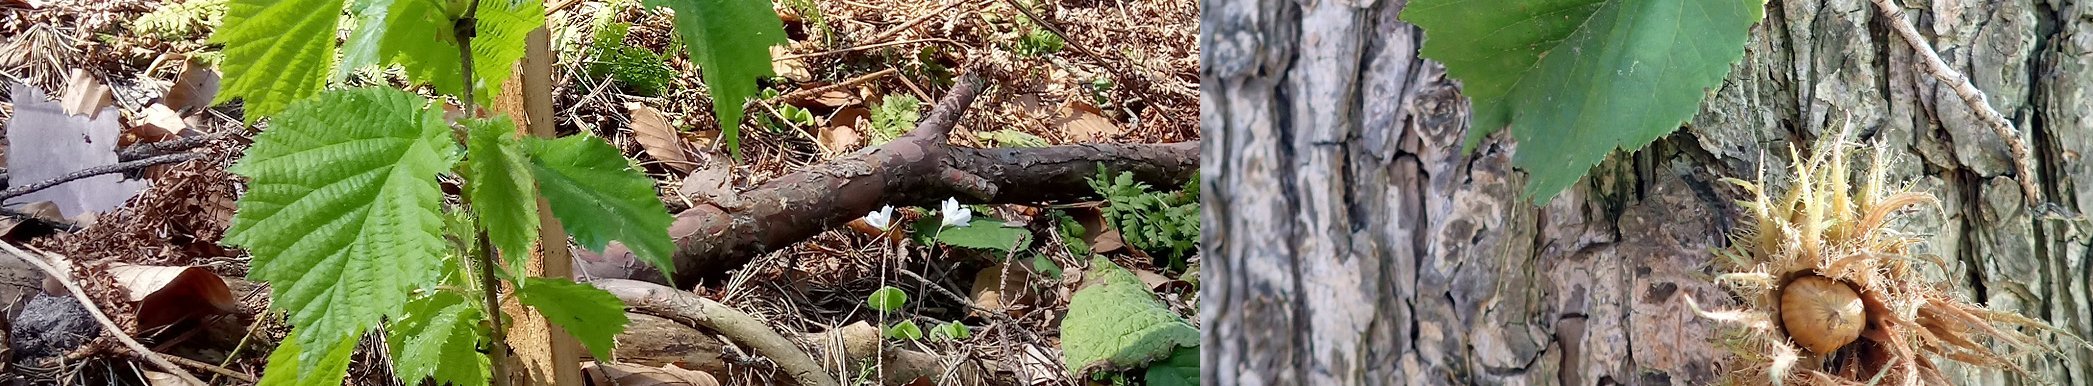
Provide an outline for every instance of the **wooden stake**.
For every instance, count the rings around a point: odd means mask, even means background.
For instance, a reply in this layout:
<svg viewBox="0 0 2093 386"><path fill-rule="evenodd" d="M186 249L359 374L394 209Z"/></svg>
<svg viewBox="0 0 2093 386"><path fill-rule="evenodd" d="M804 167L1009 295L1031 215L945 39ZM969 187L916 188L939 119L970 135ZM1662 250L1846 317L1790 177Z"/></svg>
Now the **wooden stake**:
<svg viewBox="0 0 2093 386"><path fill-rule="evenodd" d="M582 381L579 365L581 356L579 343L564 330L548 322L543 316L524 307L511 295L503 301L502 308L514 321L508 328L508 339L518 366L510 366L511 374L505 374L517 385L580 385ZM549 49L549 32L544 28L537 28L526 37L526 54L493 102L496 111L508 115L518 123L519 134L549 139L556 137L551 85L553 57ZM533 277L572 278L572 257L567 245L568 238L560 224L553 216L547 201L541 196L537 201L540 223L540 246L530 259L526 272Z"/></svg>

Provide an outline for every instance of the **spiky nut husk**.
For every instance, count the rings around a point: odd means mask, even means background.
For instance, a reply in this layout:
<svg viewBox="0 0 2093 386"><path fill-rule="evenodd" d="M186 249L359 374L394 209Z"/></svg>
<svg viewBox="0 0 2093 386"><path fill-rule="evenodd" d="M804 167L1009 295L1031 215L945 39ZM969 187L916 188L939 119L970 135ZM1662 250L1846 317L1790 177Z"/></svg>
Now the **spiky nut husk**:
<svg viewBox="0 0 2093 386"><path fill-rule="evenodd" d="M1805 275L1794 280L1782 289L1780 312L1783 325L1790 336L1796 343L1817 354L1828 354L1853 341L1858 337L1865 322L1865 308L1857 292L1847 285L1831 279L1815 275Z"/></svg>

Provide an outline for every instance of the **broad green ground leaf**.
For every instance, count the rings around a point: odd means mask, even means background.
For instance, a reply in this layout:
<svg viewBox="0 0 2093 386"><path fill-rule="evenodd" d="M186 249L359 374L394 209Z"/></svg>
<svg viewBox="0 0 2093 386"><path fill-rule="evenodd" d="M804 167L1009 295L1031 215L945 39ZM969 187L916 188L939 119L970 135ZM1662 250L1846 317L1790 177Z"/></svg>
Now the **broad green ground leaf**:
<svg viewBox="0 0 2093 386"><path fill-rule="evenodd" d="M507 116L500 116L492 119L475 119L463 121L468 130L467 141L468 193L475 211L485 225L491 242L512 259L528 254L538 234L539 223L534 181L531 176L530 166L516 137L516 126Z"/></svg>
<svg viewBox="0 0 2093 386"><path fill-rule="evenodd" d="M1166 357L1179 347L1197 346L1200 340L1200 332L1159 301L1143 282L1131 273L1102 258L1096 258L1092 263L1096 268L1081 289L1074 294L1061 328L1065 364L1070 372L1080 375L1099 370L1119 370L1137 368Z"/></svg>
<svg viewBox="0 0 2093 386"><path fill-rule="evenodd" d="M773 75L769 47L786 43L783 27L769 0L648 0L644 3L650 7L669 7L675 11L675 28L688 50L689 59L699 66L713 100L714 112L723 130L731 156L739 160L738 135L745 100L757 93L756 81Z"/></svg>
<svg viewBox="0 0 2093 386"><path fill-rule="evenodd" d="M224 59L220 61L224 74L222 86L213 103L223 103L237 98L244 99L244 119L248 124L282 111L291 103L317 93L325 86L329 71L335 60L335 35L344 0L234 0L229 3L224 21L211 38L212 42L223 44Z"/></svg>
<svg viewBox="0 0 2093 386"><path fill-rule="evenodd" d="M382 28L379 55L382 61L400 65L414 83L432 85L439 93L462 96L465 85L460 73L461 65L453 24L456 14L464 11L447 9L450 0L392 0L392 7L386 11L388 21L379 25L366 25L360 28ZM508 77L515 62L524 56L524 35L545 25L543 1L481 0L475 19L475 35L472 39L474 78L474 93L477 103L485 104ZM363 44L353 40L348 44L352 49Z"/></svg>
<svg viewBox="0 0 2093 386"><path fill-rule="evenodd" d="M1149 386L1200 386L1199 376L1200 370L1199 347L1184 347L1176 350L1167 359L1151 364L1144 375Z"/></svg>
<svg viewBox="0 0 2093 386"><path fill-rule="evenodd" d="M949 227L936 231L938 241L944 244L953 246L1009 252L1014 248L1022 248L1024 243L1028 243L1031 235L1027 229L1004 227L1004 220L983 217L974 219L965 227Z"/></svg>
<svg viewBox="0 0 2093 386"><path fill-rule="evenodd" d="M257 384L261 386L338 386L342 384L358 339L351 337L331 342L326 342L326 346L321 346L320 357L313 363L306 363L300 359L307 351L294 339L288 339L281 342L268 358L268 364L263 376Z"/></svg>
<svg viewBox="0 0 2093 386"><path fill-rule="evenodd" d="M446 250L440 208L442 194L435 177L453 164L454 143L439 113L424 108L425 98L385 87L330 91L290 105L230 170L249 179L247 193L240 198L225 243L247 249L253 256L250 278L269 283L273 291L273 306L286 310L296 339L307 348L322 348L337 339L351 339L384 317L399 314L411 290L435 281L439 260Z"/></svg>
<svg viewBox="0 0 2093 386"><path fill-rule="evenodd" d="M890 286L883 286L868 296L867 301L867 305L882 312L892 312L898 310L905 305L908 299L907 294L903 291L897 288Z"/></svg>
<svg viewBox="0 0 2093 386"><path fill-rule="evenodd" d="M672 219L655 193L653 180L639 172L618 150L599 138L586 135L575 135L552 140L526 138L524 142L541 194L548 200L554 215L577 243L592 250L602 251L612 239L621 242L635 253L641 261L654 265L673 278L674 263L669 259L675 247L666 233Z"/></svg>
<svg viewBox="0 0 2093 386"><path fill-rule="evenodd" d="M1466 149L1471 149L1478 139L1508 125L1519 144L1513 161L1532 176L1524 195L1542 204L1578 180L1615 148L1635 150L1672 131L1695 113L1707 90L1718 85L1741 55L1750 27L1763 17L1763 0L1674 1L1670 0L1516 0L1500 1L1420 0L1408 4L1401 18L1422 27L1426 33L1422 56L1445 63L1449 74L1460 80L1474 107Z"/></svg>
<svg viewBox="0 0 2093 386"><path fill-rule="evenodd" d="M395 375L405 384L420 384L423 379L433 377L436 384L471 385L487 384L490 371L487 356L477 351L482 332L479 328L483 316L478 305L455 291L438 291L409 302L401 319L389 325L387 341L393 354Z"/></svg>
<svg viewBox="0 0 2093 386"><path fill-rule="evenodd" d="M624 303L611 293L590 285L577 283L564 279L530 277L526 279L526 284L517 287L517 294L520 302L535 308L551 322L558 325L577 338L595 357L605 361L610 361L615 336L623 331L630 319L624 314Z"/></svg>

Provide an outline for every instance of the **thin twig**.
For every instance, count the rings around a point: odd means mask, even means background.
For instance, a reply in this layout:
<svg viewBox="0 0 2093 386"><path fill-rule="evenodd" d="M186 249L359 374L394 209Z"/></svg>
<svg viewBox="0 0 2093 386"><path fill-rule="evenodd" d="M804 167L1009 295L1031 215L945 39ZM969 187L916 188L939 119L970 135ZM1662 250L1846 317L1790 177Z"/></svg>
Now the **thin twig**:
<svg viewBox="0 0 2093 386"><path fill-rule="evenodd" d="M2012 155L2024 196L2029 206L2038 206L2044 201L2041 190L2036 187L2027 149L2011 122L1989 104L1984 93L1973 85L1968 78L1945 63L1931 46L1901 14L1902 7L1890 0L1872 0L1880 14L1902 39L1906 41L1923 60L1925 71L1940 82L1951 86L1953 90L1979 118L1989 124L1993 132L2007 144Z"/></svg>
<svg viewBox="0 0 2093 386"><path fill-rule="evenodd" d="M165 356L170 361L177 364L191 367L246 382L251 384L258 383L258 379L251 375L235 371L219 366L203 362L177 356Z"/></svg>
<svg viewBox="0 0 2093 386"><path fill-rule="evenodd" d="M60 184L98 175L132 171L156 165L182 162L200 158L203 154L193 153L178 153L156 156L138 160L105 165L84 169L63 175L46 181L15 187L0 192L0 200L4 200L49 188Z"/></svg>
<svg viewBox="0 0 2093 386"><path fill-rule="evenodd" d="M943 7L910 20L876 35L864 41L879 42L884 41L933 17L940 15L947 14L946 11L963 4L973 3L973 0L961 0L944 5Z"/></svg>
<svg viewBox="0 0 2093 386"><path fill-rule="evenodd" d="M891 67L880 71L856 77L832 84L814 88L804 89L785 94L773 99L771 103L791 103L816 97L821 94L840 89L851 87L897 73L897 69Z"/></svg>
<svg viewBox="0 0 2093 386"><path fill-rule="evenodd" d="M0 247L43 272L49 277L53 278L69 290L75 299L79 301L92 317L103 326L106 332L135 353L157 366L163 371L170 373L191 384L204 385L202 381L168 360L166 355L152 351L126 334L122 333L122 329L96 306L94 302L79 285L57 269L28 253L6 242L0 242Z"/></svg>
<svg viewBox="0 0 2093 386"><path fill-rule="evenodd" d="M943 38L926 38L919 39L884 42L850 47L826 51L811 53L787 55L778 57L773 59L774 62L844 53L884 47L917 43L936 42L940 42L955 43L952 40Z"/></svg>

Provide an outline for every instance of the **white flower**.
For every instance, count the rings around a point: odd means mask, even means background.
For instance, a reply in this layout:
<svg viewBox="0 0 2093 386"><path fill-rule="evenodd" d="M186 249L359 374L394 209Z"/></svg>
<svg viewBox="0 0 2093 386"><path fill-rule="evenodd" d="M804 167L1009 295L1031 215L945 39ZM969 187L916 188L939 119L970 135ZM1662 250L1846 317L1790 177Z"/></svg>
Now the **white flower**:
<svg viewBox="0 0 2093 386"><path fill-rule="evenodd" d="M959 227L964 227L969 225L972 215L971 210L960 205L956 198L949 198L944 201L942 206L943 220L944 225Z"/></svg>
<svg viewBox="0 0 2093 386"><path fill-rule="evenodd" d="M889 229L894 209L891 205L883 206L880 211L868 212L864 219L870 225L882 231L890 230Z"/></svg>

